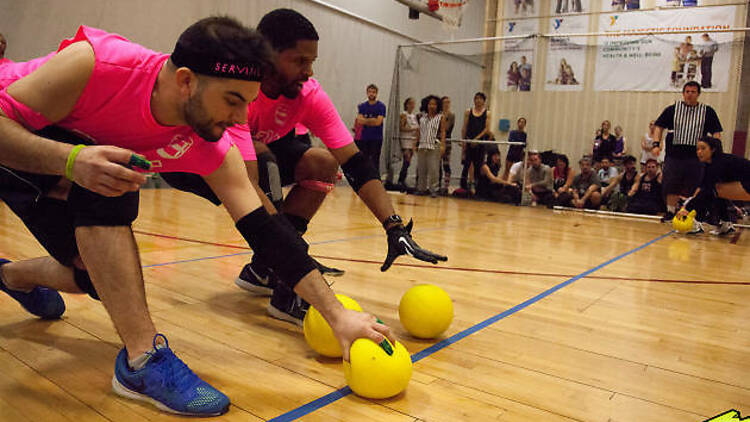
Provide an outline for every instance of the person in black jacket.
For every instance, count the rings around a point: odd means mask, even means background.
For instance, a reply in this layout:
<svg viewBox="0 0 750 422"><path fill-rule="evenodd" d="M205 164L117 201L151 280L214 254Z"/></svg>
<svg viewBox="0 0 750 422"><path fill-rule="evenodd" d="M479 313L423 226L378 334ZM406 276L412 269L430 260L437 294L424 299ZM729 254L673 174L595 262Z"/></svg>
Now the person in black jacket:
<svg viewBox="0 0 750 422"><path fill-rule="evenodd" d="M720 222L719 229L714 234L726 234L734 231L727 212L727 200L750 201L750 161L732 154L723 153L721 140L707 135L697 143L697 157L705 166L704 174L698 192L692 197L688 199L678 214L679 217L685 217L691 210L696 210L699 217L711 212L715 212Z"/></svg>

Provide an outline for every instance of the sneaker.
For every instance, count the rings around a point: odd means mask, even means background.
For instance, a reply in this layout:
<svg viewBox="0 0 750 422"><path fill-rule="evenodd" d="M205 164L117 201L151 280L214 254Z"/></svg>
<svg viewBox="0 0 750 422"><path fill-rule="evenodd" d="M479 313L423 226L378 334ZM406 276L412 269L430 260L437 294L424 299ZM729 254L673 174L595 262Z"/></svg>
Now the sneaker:
<svg viewBox="0 0 750 422"><path fill-rule="evenodd" d="M734 233L735 231L734 225L730 222L728 222L722 221L716 229L709 232L711 235L718 236L723 236L729 234Z"/></svg>
<svg viewBox="0 0 750 422"><path fill-rule="evenodd" d="M125 347L120 351L116 359L114 375L112 379L113 391L121 396L151 403L161 410L182 415L197 416L218 416L227 412L230 402L228 397L201 379L186 366L170 349L166 337L158 333L153 340L154 350L147 352L150 356L142 369L134 370L130 368ZM163 344L156 344L159 338L163 339Z"/></svg>
<svg viewBox="0 0 750 422"><path fill-rule="evenodd" d="M2 279L1 269L0 272L0 289L6 293L22 305L22 307L32 314L43 319L59 319L65 311L65 304L61 296L56 290L38 286L29 292L24 292L11 289L7 287ZM5 259L0 259L0 267L10 262Z"/></svg>
<svg viewBox="0 0 750 422"><path fill-rule="evenodd" d="M702 223L694 219L693 224L693 228L685 234L690 235L695 235L699 234L704 233L704 231Z"/></svg>
<svg viewBox="0 0 750 422"><path fill-rule="evenodd" d="M292 291L287 288L281 287L274 290L271 300L267 309L268 314L272 317L281 320L293 323L301 327L306 313L310 306L310 304L297 295Z"/></svg>
<svg viewBox="0 0 750 422"><path fill-rule="evenodd" d="M239 276L234 282L237 286L256 295L266 296L270 296L279 283L278 277L269 269L255 261L245 265Z"/></svg>
<svg viewBox="0 0 750 422"><path fill-rule="evenodd" d="M670 212L668 212L661 218L661 222L664 223L669 223L671 224L675 216L675 214Z"/></svg>
<svg viewBox="0 0 750 422"><path fill-rule="evenodd" d="M344 275L346 271L336 268L327 266L321 263L313 258L313 261L317 267L320 272L325 276L331 276L336 277Z"/></svg>

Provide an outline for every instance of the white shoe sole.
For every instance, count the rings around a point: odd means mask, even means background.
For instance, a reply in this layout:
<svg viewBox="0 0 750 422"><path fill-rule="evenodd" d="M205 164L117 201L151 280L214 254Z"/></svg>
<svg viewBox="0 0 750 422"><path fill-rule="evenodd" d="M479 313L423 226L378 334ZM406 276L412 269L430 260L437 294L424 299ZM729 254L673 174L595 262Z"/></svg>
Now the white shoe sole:
<svg viewBox="0 0 750 422"><path fill-rule="evenodd" d="M301 327L303 326L303 322L276 308L269 303L267 308L267 312L271 317L291 323Z"/></svg>
<svg viewBox="0 0 750 422"><path fill-rule="evenodd" d="M120 396L135 400L146 402L150 403L162 411L185 416L206 416L204 417L219 416L225 412L207 413L197 413L181 412L171 408L160 402L150 397L133 391L124 386L118 381L116 376L113 374L112 383L113 391Z"/></svg>
<svg viewBox="0 0 750 422"><path fill-rule="evenodd" d="M269 287L265 286L260 286L246 281L238 277L235 281L235 284L239 287L255 295L260 296L269 296L273 294L273 289Z"/></svg>

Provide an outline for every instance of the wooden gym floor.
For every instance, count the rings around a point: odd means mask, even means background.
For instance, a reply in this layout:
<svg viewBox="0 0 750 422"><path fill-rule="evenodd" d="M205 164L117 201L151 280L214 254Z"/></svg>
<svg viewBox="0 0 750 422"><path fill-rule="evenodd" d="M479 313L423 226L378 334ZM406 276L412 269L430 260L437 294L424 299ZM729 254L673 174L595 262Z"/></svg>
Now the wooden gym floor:
<svg viewBox="0 0 750 422"><path fill-rule="evenodd" d="M724 240L705 236L692 239L668 233L667 225L462 200L392 195L403 217L415 217L415 239L423 246L449 255L449 262L436 266L402 258L386 274L378 271L387 246L381 229L349 188L338 188L326 201L307 234L313 256L348 272L335 280L334 290L352 297L391 326L412 354L435 343L408 338L398 322L397 308L401 295L415 283L433 283L445 289L455 301L455 319L445 336L453 335L511 309L496 321L415 363L413 378L406 393L389 400L369 401L348 395L300 418L306 421L700 421L733 408L750 414L750 237L745 233ZM141 197L141 214L134 227L142 258L151 312L159 330L166 333L173 348L197 373L230 396L233 405L222 421L270 420L335 391L345 385L341 362L317 358L305 343L300 329L265 316L266 298L252 297L232 283L250 254L226 213L197 197L170 190L144 190ZM68 308L61 322L42 322L31 317L6 295L0 295L0 421L164 421L181 419L114 395L109 386L120 342L101 304L84 296L64 295ZM0 256L16 260L45 254L4 204L0 206Z"/></svg>

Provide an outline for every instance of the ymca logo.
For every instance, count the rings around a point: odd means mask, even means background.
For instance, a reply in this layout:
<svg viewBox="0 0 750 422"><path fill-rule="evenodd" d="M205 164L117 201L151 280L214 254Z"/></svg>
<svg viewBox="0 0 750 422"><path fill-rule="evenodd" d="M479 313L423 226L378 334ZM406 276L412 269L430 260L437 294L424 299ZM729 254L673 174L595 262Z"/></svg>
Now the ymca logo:
<svg viewBox="0 0 750 422"><path fill-rule="evenodd" d="M619 17L619 15L612 15L614 16L610 16L610 26L614 26L616 23Z"/></svg>
<svg viewBox="0 0 750 422"><path fill-rule="evenodd" d="M513 32L515 25L516 27L516 22L509 22L508 25L508 32Z"/></svg>
<svg viewBox="0 0 750 422"><path fill-rule="evenodd" d="M557 30L559 29L563 20L564 19L555 19L553 25L554 29Z"/></svg>
<svg viewBox="0 0 750 422"><path fill-rule="evenodd" d="M171 143L166 147L157 149L157 154L161 157L167 159L178 159L184 155L192 146L194 142L192 138L181 134L173 136Z"/></svg>

